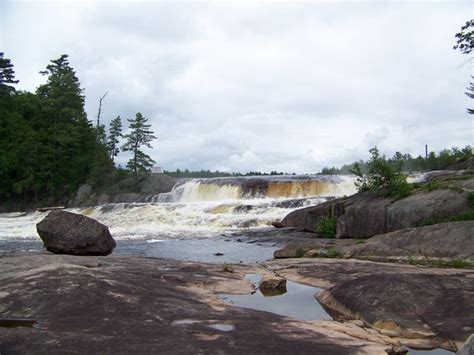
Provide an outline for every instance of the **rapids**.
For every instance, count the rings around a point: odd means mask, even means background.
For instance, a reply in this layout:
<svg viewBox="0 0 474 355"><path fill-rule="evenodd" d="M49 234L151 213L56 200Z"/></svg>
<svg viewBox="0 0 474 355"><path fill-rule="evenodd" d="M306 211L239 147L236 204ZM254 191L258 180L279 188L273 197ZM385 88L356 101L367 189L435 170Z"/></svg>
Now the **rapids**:
<svg viewBox="0 0 474 355"><path fill-rule="evenodd" d="M91 217L108 226L115 240L128 240L143 239L151 241L170 239L187 239L204 238L228 231L270 226L272 222L277 221L296 208L321 203L332 197L354 194L355 190L353 177L341 176L296 175L287 176L193 179L179 181L171 192L148 197L146 203L130 203L112 204L83 208L70 208L66 210ZM38 239L35 225L46 216L47 212L36 212L30 213L10 213L0 214L0 240L23 239Z"/></svg>

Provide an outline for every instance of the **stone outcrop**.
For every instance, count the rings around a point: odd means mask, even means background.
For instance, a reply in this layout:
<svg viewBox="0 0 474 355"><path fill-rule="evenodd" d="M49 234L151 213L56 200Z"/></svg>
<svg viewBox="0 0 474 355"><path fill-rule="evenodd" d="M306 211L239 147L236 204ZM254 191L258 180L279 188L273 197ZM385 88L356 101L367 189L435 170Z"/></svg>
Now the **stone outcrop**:
<svg viewBox="0 0 474 355"><path fill-rule="evenodd" d="M453 274L449 276L431 273L414 273L406 274L402 273L384 274L376 271L371 275L363 276L347 281L339 283L319 294L318 299L325 309L338 318L357 318L366 322L390 335L408 338L429 338L452 339L460 345L468 338L474 328L474 304L471 297L474 292L474 282L473 275Z"/></svg>
<svg viewBox="0 0 474 355"><path fill-rule="evenodd" d="M94 192L91 185L86 184L82 185L78 190L74 199L68 202L68 207L83 207L100 205L112 203L151 202L147 201L152 197L162 193L170 192L175 184L177 180L174 178L164 174L151 174L143 176L139 176L138 179L132 178L121 181L114 185L108 187L108 192Z"/></svg>
<svg viewBox="0 0 474 355"><path fill-rule="evenodd" d="M471 334L474 328L473 319L474 304L470 301L474 288L474 270L446 269L428 268L396 263L385 263L351 259L286 259L270 261L264 264L266 268L289 280L327 289L317 296L327 311L337 319L358 319L372 325L378 331L395 339L399 337L403 338L402 345L415 349L422 348L427 349L441 347L455 352Z"/></svg>
<svg viewBox="0 0 474 355"><path fill-rule="evenodd" d="M363 244L350 246L346 249L351 251L351 257L357 258L382 259L402 257L407 258L411 257L428 258L457 258L474 260L474 221L465 221L461 222L452 222L442 223L424 227L403 229L385 234L375 236L364 242Z"/></svg>
<svg viewBox="0 0 474 355"><path fill-rule="evenodd" d="M421 189L415 190L412 195L399 200L367 192L362 192L352 196L329 201L320 205L299 209L289 214L279 223L274 223L275 227L296 227L315 233L317 223L324 217L337 217L337 238L368 238L378 234L386 233L406 228L418 227L430 223L435 223L462 214L471 212L472 210L468 203L468 195L471 186L474 182L472 177L465 180L456 181L452 183L443 181L444 185L431 191L425 191Z"/></svg>
<svg viewBox="0 0 474 355"><path fill-rule="evenodd" d="M49 251L58 254L87 255L106 255L111 254L116 245L115 241L110 234L108 228L104 225L88 217L68 212L57 210L53 210L40 222L37 225L37 231L43 241L45 248Z"/></svg>

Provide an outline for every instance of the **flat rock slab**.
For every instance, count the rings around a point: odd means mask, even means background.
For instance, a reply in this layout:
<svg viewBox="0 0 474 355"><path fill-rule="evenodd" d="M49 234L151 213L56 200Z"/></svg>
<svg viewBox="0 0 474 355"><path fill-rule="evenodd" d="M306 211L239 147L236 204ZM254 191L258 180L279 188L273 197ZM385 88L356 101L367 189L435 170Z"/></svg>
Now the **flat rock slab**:
<svg viewBox="0 0 474 355"><path fill-rule="evenodd" d="M235 266L233 273L224 272L220 266L141 258L95 257L81 257L65 255L32 255L0 258L0 317L37 321L34 327L0 328L0 353L10 354L29 353L171 353L241 354L246 353L273 354L385 354L387 340L379 342L364 340L359 334L355 337L340 329L345 328L343 324L335 322L320 325L303 322L265 312L233 307L222 302L215 294L222 292L248 292L252 286L242 277L250 268Z"/></svg>
<svg viewBox="0 0 474 355"><path fill-rule="evenodd" d="M354 258L375 258L379 259L399 257L452 258L456 258L474 260L474 221L464 221L460 222L452 222L436 224L431 226L404 229L389 233L375 236L367 240L365 243L347 248Z"/></svg>
<svg viewBox="0 0 474 355"><path fill-rule="evenodd" d="M474 270L435 269L389 263L380 263L357 260L311 259L276 260L265 264L268 268L289 279L328 289L317 296L324 307L336 317L345 318L360 319L394 336L418 338L437 338L439 345L453 340L459 347L474 331Z"/></svg>

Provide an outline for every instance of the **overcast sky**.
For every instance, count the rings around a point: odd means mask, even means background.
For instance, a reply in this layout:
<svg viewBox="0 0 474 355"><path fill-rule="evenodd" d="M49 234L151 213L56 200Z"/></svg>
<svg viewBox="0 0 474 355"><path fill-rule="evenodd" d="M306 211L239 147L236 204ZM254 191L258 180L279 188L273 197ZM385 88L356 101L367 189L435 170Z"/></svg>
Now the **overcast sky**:
<svg viewBox="0 0 474 355"><path fill-rule="evenodd" d="M62 1L56 2L0 0L0 48L15 66L19 89L33 91L46 80L38 72L44 69L50 60L67 53L85 91L87 113L92 121L97 112L99 96L108 91L103 108L104 124L118 115L125 119L140 112L150 120L157 139L148 153L165 169L217 169L227 171L254 171L315 172L328 165L339 165L368 157L368 149L376 144L389 157L396 151L423 154L425 143L435 152L447 147L472 145L474 140L473 117L466 112L471 100L464 94L472 69L467 56L453 50L454 35L467 20L474 17L472 1L406 1L256 2L214 3L202 2ZM121 153L118 160L123 164L129 157Z"/></svg>

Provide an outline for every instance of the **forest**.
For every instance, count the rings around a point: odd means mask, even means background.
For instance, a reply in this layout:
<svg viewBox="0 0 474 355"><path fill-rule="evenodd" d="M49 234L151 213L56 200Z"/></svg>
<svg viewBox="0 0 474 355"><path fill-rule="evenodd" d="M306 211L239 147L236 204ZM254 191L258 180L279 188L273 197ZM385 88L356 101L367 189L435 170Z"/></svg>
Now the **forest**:
<svg viewBox="0 0 474 355"><path fill-rule="evenodd" d="M74 70L70 65L68 55L64 54L50 62L40 73L46 77L46 82L38 87L34 93L16 90L15 86L18 82L15 77L14 67L10 59L4 57L4 53L0 53L0 143L0 199L4 205L23 203L44 204L65 203L75 192L82 183L87 182L97 188L127 176L131 176L150 169L154 162L148 155L143 152L142 147L151 147L150 142L155 138L145 117L139 111L133 119L129 119L129 133L122 136L122 125L120 115L111 121L108 136L104 125L100 123L100 106L95 125L88 118L84 108L85 97L79 81ZM120 151L131 151L132 157L127 165L127 171L119 171L114 164L114 158ZM119 138L125 138L124 146L119 146Z"/></svg>

